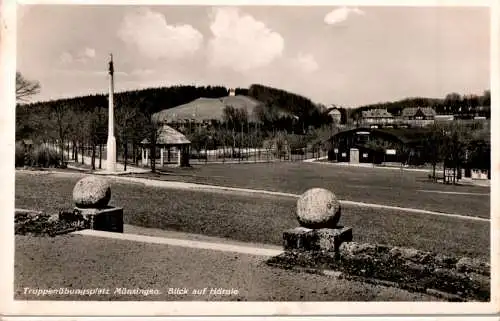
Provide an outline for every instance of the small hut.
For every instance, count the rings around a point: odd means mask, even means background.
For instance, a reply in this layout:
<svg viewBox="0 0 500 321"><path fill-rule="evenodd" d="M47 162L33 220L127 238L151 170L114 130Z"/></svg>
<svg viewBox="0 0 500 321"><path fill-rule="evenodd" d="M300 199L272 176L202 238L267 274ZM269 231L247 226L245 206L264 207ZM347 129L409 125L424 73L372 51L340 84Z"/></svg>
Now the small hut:
<svg viewBox="0 0 500 321"><path fill-rule="evenodd" d="M156 148L160 147L160 163L162 167L165 163L165 158L168 165L171 161L171 159L177 159L177 165L182 167L189 166L190 144L191 142L181 133L167 125L162 125L158 130L158 134L156 142ZM151 148L149 139L145 138L141 143L142 151L142 166L148 166L150 162L149 160Z"/></svg>

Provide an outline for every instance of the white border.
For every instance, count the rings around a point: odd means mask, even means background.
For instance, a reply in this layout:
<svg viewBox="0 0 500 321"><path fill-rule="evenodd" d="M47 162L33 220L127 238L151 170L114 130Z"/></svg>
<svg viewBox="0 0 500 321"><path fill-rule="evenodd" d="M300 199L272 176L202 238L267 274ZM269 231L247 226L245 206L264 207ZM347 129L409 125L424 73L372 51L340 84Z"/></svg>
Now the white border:
<svg viewBox="0 0 500 321"><path fill-rule="evenodd" d="M16 2L9 0L4 0L0 11L1 15L0 61L2 73L0 92L1 105L0 126L2 149L0 160L0 200L2 208L0 219L0 239L5 257L2 261L0 272L2 276L0 310L1 314L18 315L47 315L51 316L62 315L82 316L87 315L105 316L182 315L291 315L372 315L376 314L389 315L410 315L490 314L497 313L500 308L498 290L500 286L498 273L492 267L492 299L490 303L421 303L413 302L377 303L373 302L361 303L354 302L328 303L309 302L299 303L264 302L230 303L196 302L127 302L79 302L37 301L14 301L12 297L13 289L13 260L14 254L13 223L12 216L5 214L14 212L14 157L7 157L14 154L15 113L14 80L16 61ZM499 0L453 1L449 0L431 1L427 0L415 1L406 0L396 2L359 0L350 2L349 5L381 6L386 5L411 6L491 6L491 68L492 118L492 137L498 137L499 132L495 125L500 116L499 77L499 26ZM162 4L253 5L346 5L346 1L319 1L289 0L285 2L259 0L215 1L172 1L108 0L104 1L90 0L54 0L50 1L20 0L18 4L110 4L121 5L126 4L157 5ZM498 200L492 196L491 201L492 208L491 235L492 261L493 267L499 267L500 243L499 233ZM492 180L491 195L497 195L498 189L497 171L500 170L500 163L497 140L492 140Z"/></svg>

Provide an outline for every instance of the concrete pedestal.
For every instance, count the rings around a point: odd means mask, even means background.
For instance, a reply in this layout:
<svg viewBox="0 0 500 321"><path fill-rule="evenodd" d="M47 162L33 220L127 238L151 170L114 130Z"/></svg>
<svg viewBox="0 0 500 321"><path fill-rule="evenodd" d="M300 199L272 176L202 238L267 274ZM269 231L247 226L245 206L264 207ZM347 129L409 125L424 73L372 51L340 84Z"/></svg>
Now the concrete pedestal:
<svg viewBox="0 0 500 321"><path fill-rule="evenodd" d="M116 141L114 136L110 136L108 137L107 146L107 159L106 168L108 172L116 172Z"/></svg>
<svg viewBox="0 0 500 321"><path fill-rule="evenodd" d="M300 251L333 251L337 252L340 246L344 242L348 242L352 241L352 227L323 228L321 229L311 229L303 227L298 227L286 231L283 233L284 247L285 251L293 250Z"/></svg>
<svg viewBox="0 0 500 321"><path fill-rule="evenodd" d="M81 208L75 207L76 211L80 212L84 219L89 221L89 229L113 232L123 233L123 208L109 206L105 208Z"/></svg>

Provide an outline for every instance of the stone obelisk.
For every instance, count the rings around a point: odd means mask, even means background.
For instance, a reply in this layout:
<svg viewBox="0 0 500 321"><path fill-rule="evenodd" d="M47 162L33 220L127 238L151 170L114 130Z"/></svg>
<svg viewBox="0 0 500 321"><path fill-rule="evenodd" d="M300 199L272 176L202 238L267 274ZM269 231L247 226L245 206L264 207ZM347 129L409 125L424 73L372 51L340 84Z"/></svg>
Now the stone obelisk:
<svg viewBox="0 0 500 321"><path fill-rule="evenodd" d="M114 90L114 76L113 57L110 53L109 72L109 97L108 99L109 103L108 112L108 129L107 152L107 172L116 172L116 142L114 134L114 104L113 100Z"/></svg>

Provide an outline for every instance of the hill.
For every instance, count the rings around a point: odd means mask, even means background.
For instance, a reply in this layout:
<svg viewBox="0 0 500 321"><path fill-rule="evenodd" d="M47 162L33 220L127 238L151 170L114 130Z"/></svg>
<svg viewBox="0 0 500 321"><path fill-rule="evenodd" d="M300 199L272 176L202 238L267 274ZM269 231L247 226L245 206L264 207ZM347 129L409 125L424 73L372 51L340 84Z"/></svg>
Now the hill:
<svg viewBox="0 0 500 321"><path fill-rule="evenodd" d="M259 119L258 113L260 108L264 108L264 103L250 97L243 95L238 95L234 96L229 96L218 98L198 98L186 104L171 108L165 109L157 113L152 116L155 121L166 122L173 122L188 119L194 120L198 122L209 120L214 120L223 121L224 117L224 109L227 106L231 106L237 109L244 109L247 113L250 121L258 121ZM284 112L280 115L285 116L290 113Z"/></svg>

